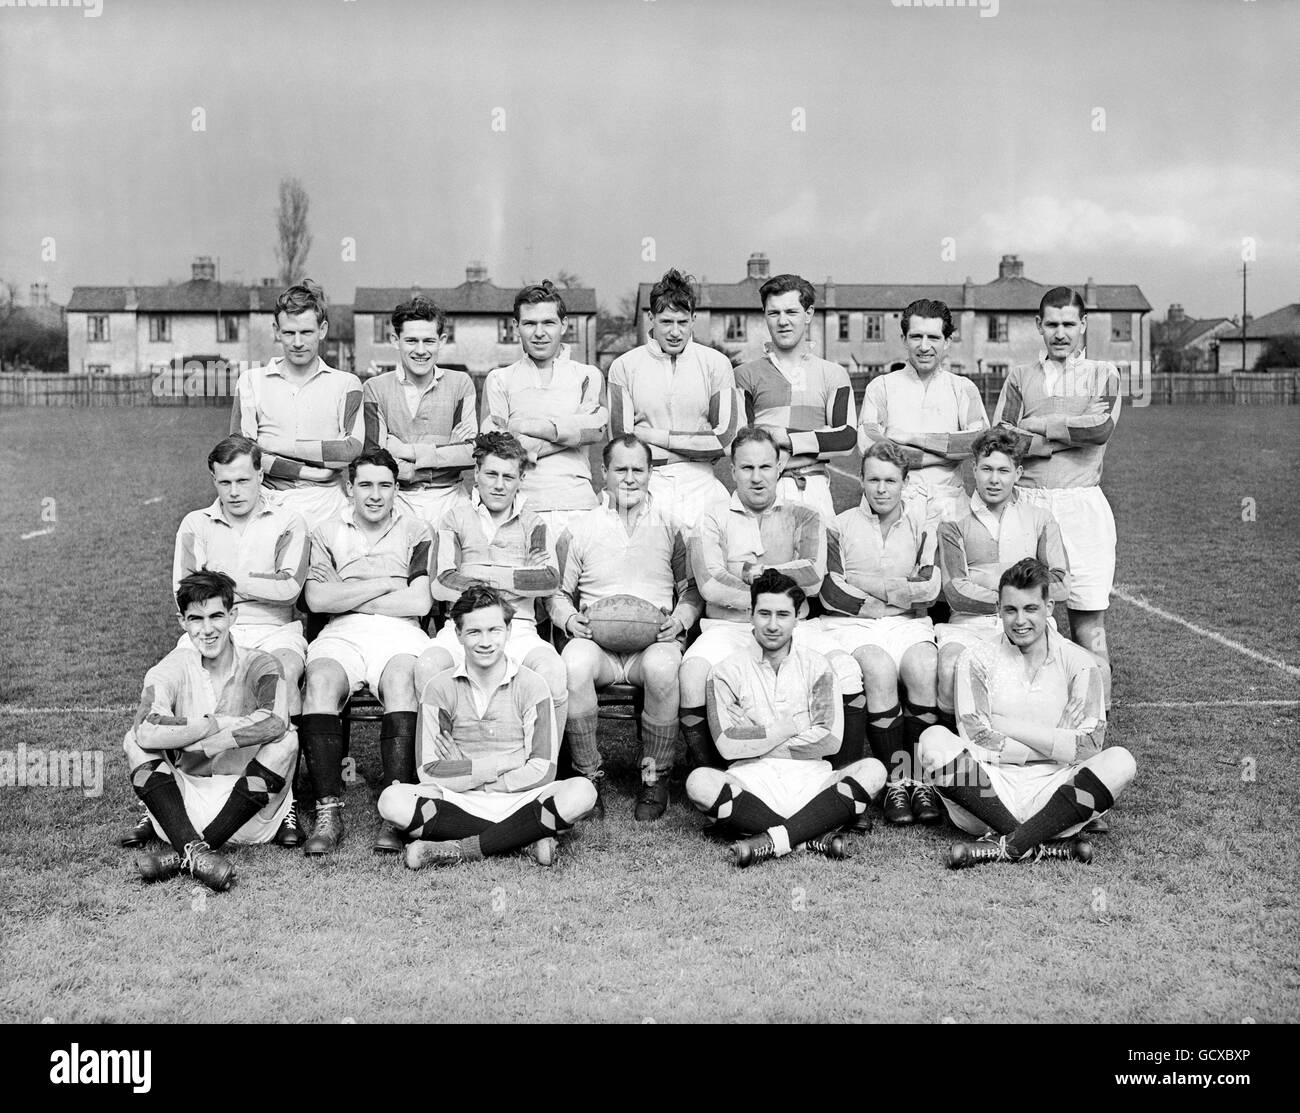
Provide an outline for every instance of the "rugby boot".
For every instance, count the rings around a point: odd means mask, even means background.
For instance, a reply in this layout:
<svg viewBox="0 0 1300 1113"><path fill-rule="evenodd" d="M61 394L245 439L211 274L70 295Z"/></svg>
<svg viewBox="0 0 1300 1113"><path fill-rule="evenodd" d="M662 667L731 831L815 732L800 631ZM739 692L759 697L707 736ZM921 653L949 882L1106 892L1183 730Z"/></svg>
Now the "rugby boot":
<svg viewBox="0 0 1300 1113"><path fill-rule="evenodd" d="M745 868L775 856L775 847L770 836L765 831L764 833L734 842L730 845L729 850L735 865L740 868Z"/></svg>
<svg viewBox="0 0 1300 1113"><path fill-rule="evenodd" d="M330 853L337 849L343 839L344 831L341 813L344 803L342 797L323 797L317 801L313 834L306 840L303 847L306 856L317 856Z"/></svg>

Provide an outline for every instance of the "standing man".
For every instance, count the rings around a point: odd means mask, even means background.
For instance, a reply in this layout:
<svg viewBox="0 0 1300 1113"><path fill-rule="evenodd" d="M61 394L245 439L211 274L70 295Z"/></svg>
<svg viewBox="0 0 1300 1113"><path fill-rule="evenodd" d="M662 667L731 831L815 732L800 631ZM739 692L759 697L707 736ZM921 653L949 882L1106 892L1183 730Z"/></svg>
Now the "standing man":
<svg viewBox="0 0 1300 1113"><path fill-rule="evenodd" d="M903 309L901 327L908 354L906 366L873 379L865 388L857 444L863 455L871 445L888 439L901 446L909 467L907 494L920 493L933 504L932 515L946 521L959 516L965 497L960 464L968 455L975 436L989 424L978 388L971 379L954 374L945 367L954 327L949 307L940 300L918 299Z"/></svg>
<svg viewBox="0 0 1300 1113"><path fill-rule="evenodd" d="M569 829L595 806L595 789L582 776L556 781L557 741L548 686L539 676L504 652L511 621L510 606L496 590L480 583L468 589L451 607L451 617L463 650L456 669L432 674L423 661L419 669L421 740L419 784L391 784L379 798L380 813L410 839L404 859L410 869L458 864L527 847L539 865L552 866L557 848L556 836Z"/></svg>
<svg viewBox="0 0 1300 1113"><path fill-rule="evenodd" d="M312 611L332 616L321 634L309 645L301 735L316 799L315 831L303 846L306 855L321 855L335 851L343 836L342 727L340 713L350 694L366 684L383 704L380 740L383 784L415 782L415 710L414 663L430 642L418 623L431 609L429 562L431 542L426 525L394 506L399 465L386 450L378 449L362 454L349 466L348 507L312 531L312 561L305 592ZM373 845L376 852L399 852L403 844L397 832L385 824Z"/></svg>
<svg viewBox="0 0 1300 1113"><path fill-rule="evenodd" d="M842 733L841 702L834 671L820 653L795 645L793 635L805 595L791 578L769 567L751 583L751 643L713 668L708 681L708 715L720 754L730 763L725 771L701 767L690 774L686 787L691 803L722 826L743 837L729 848L735 864L742 868L774 856L782 856L801 845L832 858L847 858L842 836L833 833L862 819L868 803L885 782L885 769L873 758L862 759L836 772L824 758L838 750Z"/></svg>
<svg viewBox="0 0 1300 1113"><path fill-rule="evenodd" d="M531 511L542 516L554 537L558 537L574 514L596 505L587 446L604 440L609 414L602 403L603 379L598 368L571 360L563 340L567 311L560 293L549 281L520 289L513 304L523 355L515 364L489 372L485 387L488 411L482 423L482 432L507 432L519 438L534 463L522 490Z"/></svg>
<svg viewBox="0 0 1300 1113"><path fill-rule="evenodd" d="M682 528L649 490L652 480L651 448L632 434L625 434L607 443L603 451L604 491L600 506L574 519L559 543L560 590L549 600L553 623L570 637L561 657L568 676L568 737L574 770L594 783L599 794L603 774L598 743L598 690L619 682L642 687L646 697L640 723L642 788L633 813L638 822L660 819L668 804L667 778L672 766L678 731L680 667L685 636L699 616L703 604L692 579ZM607 651L594 642L586 609L602 599L621 594L636 596L659 607L663 615L656 643L640 651L624 654ZM603 805L598 802L595 813L603 815Z"/></svg>
<svg viewBox="0 0 1300 1113"><path fill-rule="evenodd" d="M764 358L740 365L735 372L736 383L744 398L747 424L771 427L783 459L778 493L783 502L808 504L820 511L828 523L835 515L826 466L831 458L852 453L856 443L855 404L848 374L840 365L815 356L809 348L808 333L814 314L815 291L811 283L798 275L782 274L765 281L759 292L771 342L764 344Z"/></svg>
<svg viewBox="0 0 1300 1113"><path fill-rule="evenodd" d="M1058 525L1049 510L1022 497L1017 483L1023 473L1023 456L1017 435L1004 427L981 431L973 444L975 491L963 516L939 524L939 557L943 593L951 608L948 622L937 625L939 722L953 730L953 689L957 660L968 645L1000 637L1003 628L998 613L998 583L1003 571L1026 557L1034 557L1051 570L1050 601L1063 604L1070 590L1070 572Z"/></svg>
<svg viewBox="0 0 1300 1113"><path fill-rule="evenodd" d="M446 511L468 502L469 496L462 482L463 472L473 464L473 442L478 431L476 394L472 379L465 372L438 367L435 359L445 338L446 314L429 298L419 295L397 306L392 314L390 339L399 353L400 367L367 380L362 391L366 449L385 448L399 463L399 501L434 532Z"/></svg>
<svg viewBox="0 0 1300 1113"><path fill-rule="evenodd" d="M264 366L245 369L239 377L229 430L256 442L264 453L264 485L278 493L284 505L300 513L311 530L345 507L345 473L349 464L363 451L362 383L355 375L328 366L318 354L329 328L325 295L319 286L307 279L283 292L276 301L275 336L284 353Z"/></svg>
<svg viewBox="0 0 1300 1113"><path fill-rule="evenodd" d="M921 740L921 761L936 786L955 825L981 839L952 843L947 860L951 868L1048 856L1090 861L1092 844L1069 837L1106 812L1135 777L1134 757L1124 747L1105 747L1105 715L1100 671L1095 657L1059 636L1051 626L1050 569L1029 557L1007 569L999 579L998 596L1003 633L997 640L975 643L960 657L957 668L957 734L939 725L926 731Z"/></svg>
<svg viewBox="0 0 1300 1113"><path fill-rule="evenodd" d="M650 337L647 343L617 358L609 369L608 395L611 439L630 433L650 448L654 467L649 492L662 507L671 506L673 515L689 533L709 506L728 502L728 492L714 475L714 466L724 455L737 429L742 408L730 361L720 351L692 340L697 297L690 278L671 268L650 291Z"/></svg>
<svg viewBox="0 0 1300 1113"><path fill-rule="evenodd" d="M145 853L136 862L144 881L166 880L184 871L216 892L226 890L236 877L232 862L218 851L228 842L240 844L271 842L293 804L289 780L297 757L297 738L288 720L285 683L277 660L263 651L238 645L229 634L237 619L234 581L223 572L199 571L183 578L177 590L178 619L187 639L146 673L139 709L123 744L134 790L145 806L152 826L172 845L169 851Z"/></svg>
<svg viewBox="0 0 1300 1113"><path fill-rule="evenodd" d="M1114 577L1116 554L1116 531L1112 511L1100 486L1105 451L1121 409L1120 378L1115 364L1085 358L1086 307L1079 293L1067 287L1056 287L1042 297L1036 323L1046 347L1036 364L1014 366L1002 388L994 416L995 423L1008 425L1030 438L1031 446L1020 486L1025 497L1048 510L1058 522L1070 566L1071 586L1067 602L1072 639L1099 658L1107 705L1110 699L1110 669L1104 621Z"/></svg>

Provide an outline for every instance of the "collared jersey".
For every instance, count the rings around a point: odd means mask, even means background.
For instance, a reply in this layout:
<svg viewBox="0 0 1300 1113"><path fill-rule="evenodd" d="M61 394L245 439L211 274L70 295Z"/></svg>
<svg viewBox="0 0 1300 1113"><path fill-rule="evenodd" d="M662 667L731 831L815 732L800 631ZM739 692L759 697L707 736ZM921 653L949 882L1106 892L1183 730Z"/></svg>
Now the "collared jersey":
<svg viewBox="0 0 1300 1113"><path fill-rule="evenodd" d="M403 367L366 380L362 390L366 448L387 448L390 437L415 450L414 477L398 483L402 491L452 487L460 482L463 471L473 465L473 442L451 442L452 429L463 421L477 422L477 400L472 378L462 371L434 367L429 387L421 389L408 378Z"/></svg>
<svg viewBox="0 0 1300 1113"><path fill-rule="evenodd" d="M1032 556L1047 565L1053 575L1048 598L1061 603L1068 598L1070 587L1068 559L1056 519L1047 507L1035 504L1013 492L999 519L975 492L970 497L967 512L955 520L939 524L939 562L943 580L943 593L952 610L952 623L974 615L989 615L997 613L999 578L1004 571L1022 559Z"/></svg>
<svg viewBox="0 0 1300 1113"><path fill-rule="evenodd" d="M827 611L849 616L880 617L909 614L919 605L924 609L938 597L940 576L936 563L937 521L928 515L928 502L918 499L901 501L901 516L886 531L864 496L858 505L836 515L827 536L827 575L820 594ZM876 591L885 592L882 600ZM878 604L883 602L883 615Z"/></svg>
<svg viewBox="0 0 1300 1113"><path fill-rule="evenodd" d="M1049 457L1031 453L1024 459L1024 474L1019 484L1029 487L1056 488L1097 486L1101 481L1105 449L1119 416L1121 403L1119 371L1113 363L1087 359L1076 354L1067 360L1063 369L1042 354L1036 364L1013 366L1003 386L994 415L994 421L1018 427L1024 418L1046 418L1046 446L1052 451ZM1101 412L1089 413L1095 402Z"/></svg>
<svg viewBox="0 0 1300 1113"><path fill-rule="evenodd" d="M428 528L420 519L394 508L387 526L377 539L370 541L355 524L353 506L348 505L341 512L322 523L311 532L311 567L307 581L329 582L331 568L343 581L399 577L410 583L422 576L430 576L431 539ZM399 620L418 626L417 618L407 617Z"/></svg>
<svg viewBox="0 0 1300 1113"><path fill-rule="evenodd" d="M638 424L669 433L669 447L650 446L654 464L688 461L710 463L722 457L734 437L743 410L730 361L718 350L689 340L680 355L669 356L652 337L648 342L618 357L609 368L608 382L609 434L611 438L632 433Z"/></svg>
<svg viewBox="0 0 1300 1113"><path fill-rule="evenodd" d="M263 491L257 507L250 515L241 534L224 515L219 499L209 506L187 514L177 532L174 553L172 588L174 596L182 578L198 570L222 571L236 581L237 623L281 625L294 621L294 606L307 579L309 553L308 528L300 514L275 502L275 496Z"/></svg>

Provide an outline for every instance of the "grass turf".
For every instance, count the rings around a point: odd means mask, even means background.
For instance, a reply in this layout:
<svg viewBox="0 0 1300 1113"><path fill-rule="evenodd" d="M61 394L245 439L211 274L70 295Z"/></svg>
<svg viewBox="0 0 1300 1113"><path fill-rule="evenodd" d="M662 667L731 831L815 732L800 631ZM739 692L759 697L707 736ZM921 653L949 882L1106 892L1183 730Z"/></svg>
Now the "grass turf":
<svg viewBox="0 0 1300 1113"><path fill-rule="evenodd" d="M132 705L144 671L176 641L168 594L172 536L182 514L212 498L201 457L225 429L220 410L0 410L6 638L0 640L4 746L104 750L103 796L37 787L4 789L1 813L0 1017L9 1020L620 1020L934 1020L1295 1021L1300 972L1294 877L1300 804L1291 762L1300 726L1295 707L1134 708L1133 701L1295 699L1294 678L1118 600L1108 619L1117 680L1110 738L1134 751L1140 769L1090 867L1058 862L948 873L940 858L953 831L877 830L854 840L855 858L831 863L804 853L742 872L730 867L675 788L669 815L649 827L630 820L636 758L624 727L610 741L615 790L606 822L579 825L549 872L522 856L416 875L368 850L377 819L364 783L348 790L348 839L337 857L321 862L270 846L235 851L241 882L231 894L210 894L185 879L146 888L115 839L135 814L119 744L129 713L16 714L13 708ZM1118 582L1165 609L1278 658L1300 660L1289 604L1296 596L1300 465L1287 446L1300 412L1287 408L1193 407L1127 410L1108 454L1106 483L1121 535ZM354 750L364 774L377 774L374 728L357 728ZM39 528L42 498L55 499L54 533L20 541ZM837 506L849 505L852 484L836 479ZM1256 521L1240 520L1244 497L1255 498Z"/></svg>

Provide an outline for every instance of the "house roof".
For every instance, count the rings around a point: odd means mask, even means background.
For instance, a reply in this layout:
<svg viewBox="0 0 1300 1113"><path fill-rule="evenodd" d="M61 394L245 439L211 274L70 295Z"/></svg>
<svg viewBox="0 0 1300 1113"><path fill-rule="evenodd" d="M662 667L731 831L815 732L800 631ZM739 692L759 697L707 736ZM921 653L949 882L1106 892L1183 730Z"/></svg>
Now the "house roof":
<svg viewBox="0 0 1300 1113"><path fill-rule="evenodd" d="M75 286L67 308L71 312L120 312L132 307L140 312L209 313L273 312L275 302L281 291L279 286L245 286L206 280L193 280L168 286Z"/></svg>
<svg viewBox="0 0 1300 1113"><path fill-rule="evenodd" d="M522 287L501 288L488 281L466 282L454 287L431 287L417 285L393 288L357 287L353 309L358 313L391 313L396 305L411 298L417 292L429 297L443 310L452 314L512 314L514 297ZM592 288L574 288L560 290L569 313L596 313L596 293Z"/></svg>
<svg viewBox="0 0 1300 1113"><path fill-rule="evenodd" d="M1230 322L1228 318L1219 318L1198 319L1188 318L1172 323L1166 322L1152 322L1152 343L1167 345L1171 347L1185 347L1205 337L1216 329Z"/></svg>
<svg viewBox="0 0 1300 1113"><path fill-rule="evenodd" d="M1300 336L1300 303L1295 303L1284 307L1249 322L1246 327L1246 339L1269 339L1277 337L1291 337ZM1238 340L1242 339L1242 329L1238 327L1220 335L1220 341Z"/></svg>

